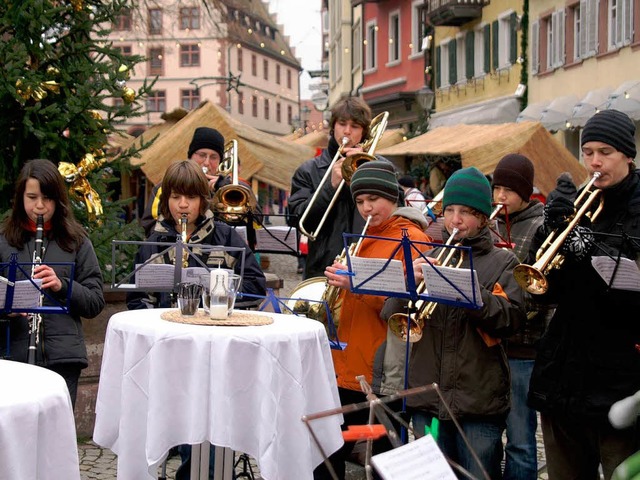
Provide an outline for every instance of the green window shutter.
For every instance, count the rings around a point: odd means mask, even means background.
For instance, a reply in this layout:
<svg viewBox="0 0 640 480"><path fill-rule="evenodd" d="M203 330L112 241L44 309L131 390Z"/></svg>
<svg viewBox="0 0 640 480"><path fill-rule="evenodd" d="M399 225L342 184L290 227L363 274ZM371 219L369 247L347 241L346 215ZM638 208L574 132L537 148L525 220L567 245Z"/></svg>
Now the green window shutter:
<svg viewBox="0 0 640 480"><path fill-rule="evenodd" d="M512 65L516 63L517 57L517 27L518 21L517 16L514 11L510 16L510 45L509 60Z"/></svg>
<svg viewBox="0 0 640 480"><path fill-rule="evenodd" d="M441 47L439 46L437 47L436 48L436 63L435 76L436 88L440 88L441 86Z"/></svg>
<svg viewBox="0 0 640 480"><path fill-rule="evenodd" d="M449 42L449 84L454 86L457 82L457 43L455 38Z"/></svg>
<svg viewBox="0 0 640 480"><path fill-rule="evenodd" d="M490 32L491 34L491 29L489 24L484 26L483 40L484 42L484 73L489 73L491 68L490 69L491 53L491 39Z"/></svg>
<svg viewBox="0 0 640 480"><path fill-rule="evenodd" d="M497 71L499 67L499 24L498 20L492 21L492 36L491 34L492 41L492 66L494 71Z"/></svg>
<svg viewBox="0 0 640 480"><path fill-rule="evenodd" d="M475 40L474 36L475 32L473 31L468 31L465 37L465 52L466 66L465 78L469 79L474 77L474 44Z"/></svg>

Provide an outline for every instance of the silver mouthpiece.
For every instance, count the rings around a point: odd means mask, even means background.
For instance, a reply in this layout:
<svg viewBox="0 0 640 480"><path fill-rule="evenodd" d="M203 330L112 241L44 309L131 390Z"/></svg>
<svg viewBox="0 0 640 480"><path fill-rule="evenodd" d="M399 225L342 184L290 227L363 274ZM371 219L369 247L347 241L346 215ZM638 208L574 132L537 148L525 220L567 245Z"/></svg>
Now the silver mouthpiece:
<svg viewBox="0 0 640 480"><path fill-rule="evenodd" d="M208 173L208 168L206 166L202 166L202 170L205 175Z"/></svg>

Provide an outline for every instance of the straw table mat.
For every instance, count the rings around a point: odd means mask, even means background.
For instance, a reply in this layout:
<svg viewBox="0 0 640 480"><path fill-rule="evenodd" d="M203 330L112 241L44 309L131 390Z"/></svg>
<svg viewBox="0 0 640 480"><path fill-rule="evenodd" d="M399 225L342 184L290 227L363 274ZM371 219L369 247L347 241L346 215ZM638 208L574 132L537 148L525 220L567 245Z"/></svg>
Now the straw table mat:
<svg viewBox="0 0 640 480"><path fill-rule="evenodd" d="M168 321L187 324L215 326L259 326L272 324L273 320L270 316L260 315L254 313L241 311L235 311L226 319L221 320L209 318L211 317L200 308L194 316L181 316L179 309L165 311L161 314L161 318Z"/></svg>

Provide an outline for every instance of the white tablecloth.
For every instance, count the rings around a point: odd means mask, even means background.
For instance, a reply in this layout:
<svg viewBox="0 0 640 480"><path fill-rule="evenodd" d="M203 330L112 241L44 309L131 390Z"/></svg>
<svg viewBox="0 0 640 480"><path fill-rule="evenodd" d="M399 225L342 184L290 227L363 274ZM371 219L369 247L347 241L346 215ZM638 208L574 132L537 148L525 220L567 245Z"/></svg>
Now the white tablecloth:
<svg viewBox="0 0 640 480"><path fill-rule="evenodd" d="M267 480L312 479L313 468L323 460L301 416L340 406L330 350L324 327L319 322L296 316L264 313L275 318L272 325L245 327L203 326L172 323L159 318L164 309L119 312L111 317L106 335L96 408L96 419L93 440L118 455L118 479L156 479L157 468L173 445L198 444L206 440L214 444L247 453L257 460L262 478ZM340 414L311 422L326 454L334 453L342 444Z"/></svg>
<svg viewBox="0 0 640 480"><path fill-rule="evenodd" d="M80 474L75 424L70 396L64 379L58 374L46 369L28 364L5 360L0 360L0 480L7 480L80 480Z"/></svg>

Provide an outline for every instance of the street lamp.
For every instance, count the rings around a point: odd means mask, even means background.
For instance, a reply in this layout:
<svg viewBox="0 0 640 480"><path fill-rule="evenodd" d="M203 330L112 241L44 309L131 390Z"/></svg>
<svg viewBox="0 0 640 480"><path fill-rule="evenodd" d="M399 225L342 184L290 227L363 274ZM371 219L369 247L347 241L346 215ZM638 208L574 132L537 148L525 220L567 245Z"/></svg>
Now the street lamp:
<svg viewBox="0 0 640 480"><path fill-rule="evenodd" d="M434 102L435 98L435 94L432 89L425 84L421 89L415 92L416 100L423 110L428 114L433 107Z"/></svg>

